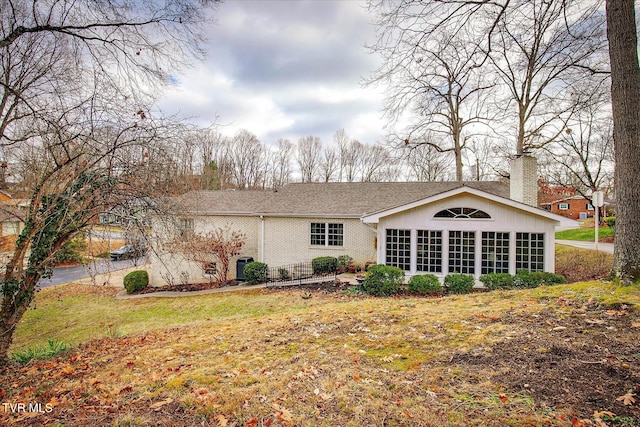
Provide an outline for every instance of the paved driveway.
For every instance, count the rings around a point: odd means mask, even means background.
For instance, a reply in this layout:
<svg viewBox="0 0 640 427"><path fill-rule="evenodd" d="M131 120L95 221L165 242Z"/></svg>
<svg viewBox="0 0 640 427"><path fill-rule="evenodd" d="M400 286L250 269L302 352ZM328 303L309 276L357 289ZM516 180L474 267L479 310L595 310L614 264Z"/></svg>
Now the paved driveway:
<svg viewBox="0 0 640 427"><path fill-rule="evenodd" d="M143 264L148 261L145 259L140 259L136 260L123 260L119 261L101 260L85 265L53 268L52 278L42 279L38 282L38 287L42 288L72 281L76 281L85 278L99 274L103 274L124 269Z"/></svg>
<svg viewBox="0 0 640 427"><path fill-rule="evenodd" d="M595 243L594 241L585 241L563 240L555 240L556 244L566 245L586 249L596 250ZM607 243L599 242L597 246L597 250L600 251L613 254L614 252L614 243Z"/></svg>

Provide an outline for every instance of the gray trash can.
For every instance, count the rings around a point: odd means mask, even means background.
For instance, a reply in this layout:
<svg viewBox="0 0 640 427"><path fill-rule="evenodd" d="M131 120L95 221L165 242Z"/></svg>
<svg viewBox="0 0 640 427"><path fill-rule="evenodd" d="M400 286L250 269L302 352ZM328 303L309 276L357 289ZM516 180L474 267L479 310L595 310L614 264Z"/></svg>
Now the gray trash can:
<svg viewBox="0 0 640 427"><path fill-rule="evenodd" d="M237 259L236 264L236 280L240 280L242 281L246 280L244 274L244 267L249 263L254 261L253 257L241 257Z"/></svg>

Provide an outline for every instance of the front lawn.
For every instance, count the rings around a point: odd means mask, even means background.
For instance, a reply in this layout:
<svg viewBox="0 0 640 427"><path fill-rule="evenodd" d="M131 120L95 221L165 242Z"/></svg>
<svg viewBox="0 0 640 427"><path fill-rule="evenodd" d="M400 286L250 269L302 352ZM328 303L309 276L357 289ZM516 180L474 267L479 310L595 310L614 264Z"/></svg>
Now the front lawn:
<svg viewBox="0 0 640 427"><path fill-rule="evenodd" d="M555 233L555 238L559 240L595 241L595 228L590 228L582 227L575 229L569 229L560 231ZM599 228L599 240L612 237L614 236L614 229L604 226Z"/></svg>
<svg viewBox="0 0 640 427"><path fill-rule="evenodd" d="M627 426L640 424L640 409L635 400L640 391L640 345L638 341L640 287L618 288L608 283L592 282L516 291L497 291L433 298L372 298L352 292L331 294L298 290L259 290L168 299L114 300L113 293L104 287L68 285L47 288L38 294L36 308L28 312L18 328L14 352L46 344L50 340L73 343L74 348L60 353L56 358L32 361L24 365L16 363L2 373L2 402L39 402L49 408L41 413L0 412L1 425L118 425L299 426L551 426L594 425Z"/></svg>

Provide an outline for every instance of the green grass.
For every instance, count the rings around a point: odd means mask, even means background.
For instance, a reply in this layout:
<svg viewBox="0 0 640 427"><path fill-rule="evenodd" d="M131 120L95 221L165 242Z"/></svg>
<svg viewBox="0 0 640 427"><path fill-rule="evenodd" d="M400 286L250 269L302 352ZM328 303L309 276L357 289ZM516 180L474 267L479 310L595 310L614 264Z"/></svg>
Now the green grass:
<svg viewBox="0 0 640 427"><path fill-rule="evenodd" d="M21 365L24 365L35 359L36 360L42 360L54 357L72 348L70 344L60 341L49 339L46 345L27 348L27 349L15 352L11 354L11 360Z"/></svg>
<svg viewBox="0 0 640 427"><path fill-rule="evenodd" d="M595 237L595 228L582 228L564 230L560 231L555 234L555 238L561 240L593 241L594 241ZM614 230L606 226L599 228L599 239L610 237L614 236Z"/></svg>
<svg viewBox="0 0 640 427"><path fill-rule="evenodd" d="M209 319L242 319L277 313L282 313L302 309L310 304L299 298L290 298L274 299L273 295L256 291L173 298L147 298L120 300L114 299L114 292L93 292L90 288L73 285L43 289L38 295L36 306L26 312L17 328L12 351L24 350L32 347L45 346L48 339L61 340L74 345L96 338L111 336L116 332L120 336L147 332L169 327L176 327L205 321Z"/></svg>

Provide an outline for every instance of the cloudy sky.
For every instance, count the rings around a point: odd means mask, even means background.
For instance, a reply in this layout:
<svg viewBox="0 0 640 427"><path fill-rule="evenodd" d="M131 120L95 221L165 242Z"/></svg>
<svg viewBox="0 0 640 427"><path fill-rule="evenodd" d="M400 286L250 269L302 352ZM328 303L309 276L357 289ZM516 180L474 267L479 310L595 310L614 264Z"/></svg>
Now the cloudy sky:
<svg viewBox="0 0 640 427"><path fill-rule="evenodd" d="M210 44L208 59L179 77L175 86L161 102L161 108L168 112L177 112L202 125L209 125L217 119L221 133L232 136L238 129L246 129L255 134L264 143L274 143L279 138L287 138L294 142L307 135L319 136L325 144L331 143L333 134L343 127L351 137L366 143L375 143L384 135L382 116L382 88L363 88L362 82L377 66L379 59L367 51L363 44L374 41L374 31L370 23L371 18L362 1L354 0L307 0L303 1L227 0L216 12L216 23L209 30Z"/></svg>

